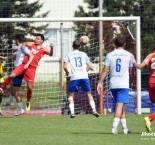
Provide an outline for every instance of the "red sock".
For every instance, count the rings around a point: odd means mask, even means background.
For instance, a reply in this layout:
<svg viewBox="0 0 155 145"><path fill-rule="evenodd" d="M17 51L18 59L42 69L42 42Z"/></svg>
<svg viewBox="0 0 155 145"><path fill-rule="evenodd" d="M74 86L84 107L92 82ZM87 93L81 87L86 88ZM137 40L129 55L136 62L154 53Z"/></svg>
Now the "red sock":
<svg viewBox="0 0 155 145"><path fill-rule="evenodd" d="M148 116L149 120L152 121L155 119L155 112L154 112Z"/></svg>
<svg viewBox="0 0 155 145"><path fill-rule="evenodd" d="M7 77L2 84L1 87L3 89L10 83L12 79L9 77Z"/></svg>
<svg viewBox="0 0 155 145"><path fill-rule="evenodd" d="M32 95L32 90L28 90L27 93L27 102L30 102Z"/></svg>

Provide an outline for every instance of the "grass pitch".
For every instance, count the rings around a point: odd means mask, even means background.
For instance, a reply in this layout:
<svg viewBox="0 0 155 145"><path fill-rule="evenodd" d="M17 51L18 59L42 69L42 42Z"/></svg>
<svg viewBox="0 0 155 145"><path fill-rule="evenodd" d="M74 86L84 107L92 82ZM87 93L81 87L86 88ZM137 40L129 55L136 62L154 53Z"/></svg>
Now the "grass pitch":
<svg viewBox="0 0 155 145"><path fill-rule="evenodd" d="M133 115L128 114L127 117L127 123L130 130L132 130L132 134L128 134L126 135L122 134L121 126L119 126L118 131L119 133L116 135L111 134L111 130L113 115L103 115L96 119L93 115L78 115L74 118L70 119L69 116L40 116L28 117L24 116L12 117L0 117L0 144L3 145L150 145L154 144L155 140L155 136L141 136L142 132L146 132L143 119L144 115ZM152 132L155 127L154 123L152 123Z"/></svg>

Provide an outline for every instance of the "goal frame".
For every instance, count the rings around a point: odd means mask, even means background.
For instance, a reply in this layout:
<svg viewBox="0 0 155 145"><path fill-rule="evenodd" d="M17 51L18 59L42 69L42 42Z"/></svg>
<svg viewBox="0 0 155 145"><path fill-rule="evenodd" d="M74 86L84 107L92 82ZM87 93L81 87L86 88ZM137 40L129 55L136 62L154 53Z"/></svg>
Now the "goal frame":
<svg viewBox="0 0 155 145"><path fill-rule="evenodd" d="M91 21L96 21L100 22L105 21L112 21L119 20L126 21L124 20L132 21L132 20L136 21L136 55L137 63L140 63L141 61L141 38L140 21L140 17L138 16L132 16L130 17L85 17L67 18L0 18L0 22L2 23L3 22L71 22L84 21L82 22ZM137 68L136 78L137 76L137 83L136 81L137 87L137 114L141 114L141 70L138 70ZM99 48L100 50L103 48ZM101 64L100 67L102 67ZM101 57L100 59L102 60ZM102 46L101 44L100 46Z"/></svg>

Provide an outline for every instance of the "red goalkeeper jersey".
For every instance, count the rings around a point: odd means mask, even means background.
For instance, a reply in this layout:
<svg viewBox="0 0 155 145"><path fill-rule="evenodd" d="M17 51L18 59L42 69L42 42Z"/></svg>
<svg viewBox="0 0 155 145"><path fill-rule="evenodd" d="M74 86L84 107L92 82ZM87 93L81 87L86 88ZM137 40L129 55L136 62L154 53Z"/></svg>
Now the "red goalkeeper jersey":
<svg viewBox="0 0 155 145"><path fill-rule="evenodd" d="M40 60L44 54L49 54L50 53L48 49L45 48L41 45L37 45L34 43L28 43L29 46L28 46L30 50L34 57L30 65L34 67L37 67ZM28 56L26 55L23 61L24 64L27 63L28 60Z"/></svg>
<svg viewBox="0 0 155 145"><path fill-rule="evenodd" d="M155 52L150 54L145 58L144 62L148 65L150 65L150 76L149 83L155 83Z"/></svg>

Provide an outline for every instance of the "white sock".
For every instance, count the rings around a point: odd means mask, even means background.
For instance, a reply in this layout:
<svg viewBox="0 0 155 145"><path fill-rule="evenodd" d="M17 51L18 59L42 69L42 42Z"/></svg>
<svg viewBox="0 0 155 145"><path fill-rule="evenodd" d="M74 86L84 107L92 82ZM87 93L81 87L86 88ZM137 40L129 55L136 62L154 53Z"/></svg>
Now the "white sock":
<svg viewBox="0 0 155 145"><path fill-rule="evenodd" d="M117 127L120 121L120 118L114 118L113 123L113 128L117 129Z"/></svg>
<svg viewBox="0 0 155 145"><path fill-rule="evenodd" d="M13 102L14 96L10 94L9 97L10 101Z"/></svg>
<svg viewBox="0 0 155 145"><path fill-rule="evenodd" d="M18 108L21 109L23 109L23 103L21 102L18 103Z"/></svg>
<svg viewBox="0 0 155 145"><path fill-rule="evenodd" d="M93 99L92 101L89 101L89 103L93 111L96 111L95 103Z"/></svg>
<svg viewBox="0 0 155 145"><path fill-rule="evenodd" d="M71 114L75 114L74 109L74 103L71 103L70 102L69 107Z"/></svg>
<svg viewBox="0 0 155 145"><path fill-rule="evenodd" d="M121 122L123 129L127 129L126 120L126 118L123 118L122 117Z"/></svg>

